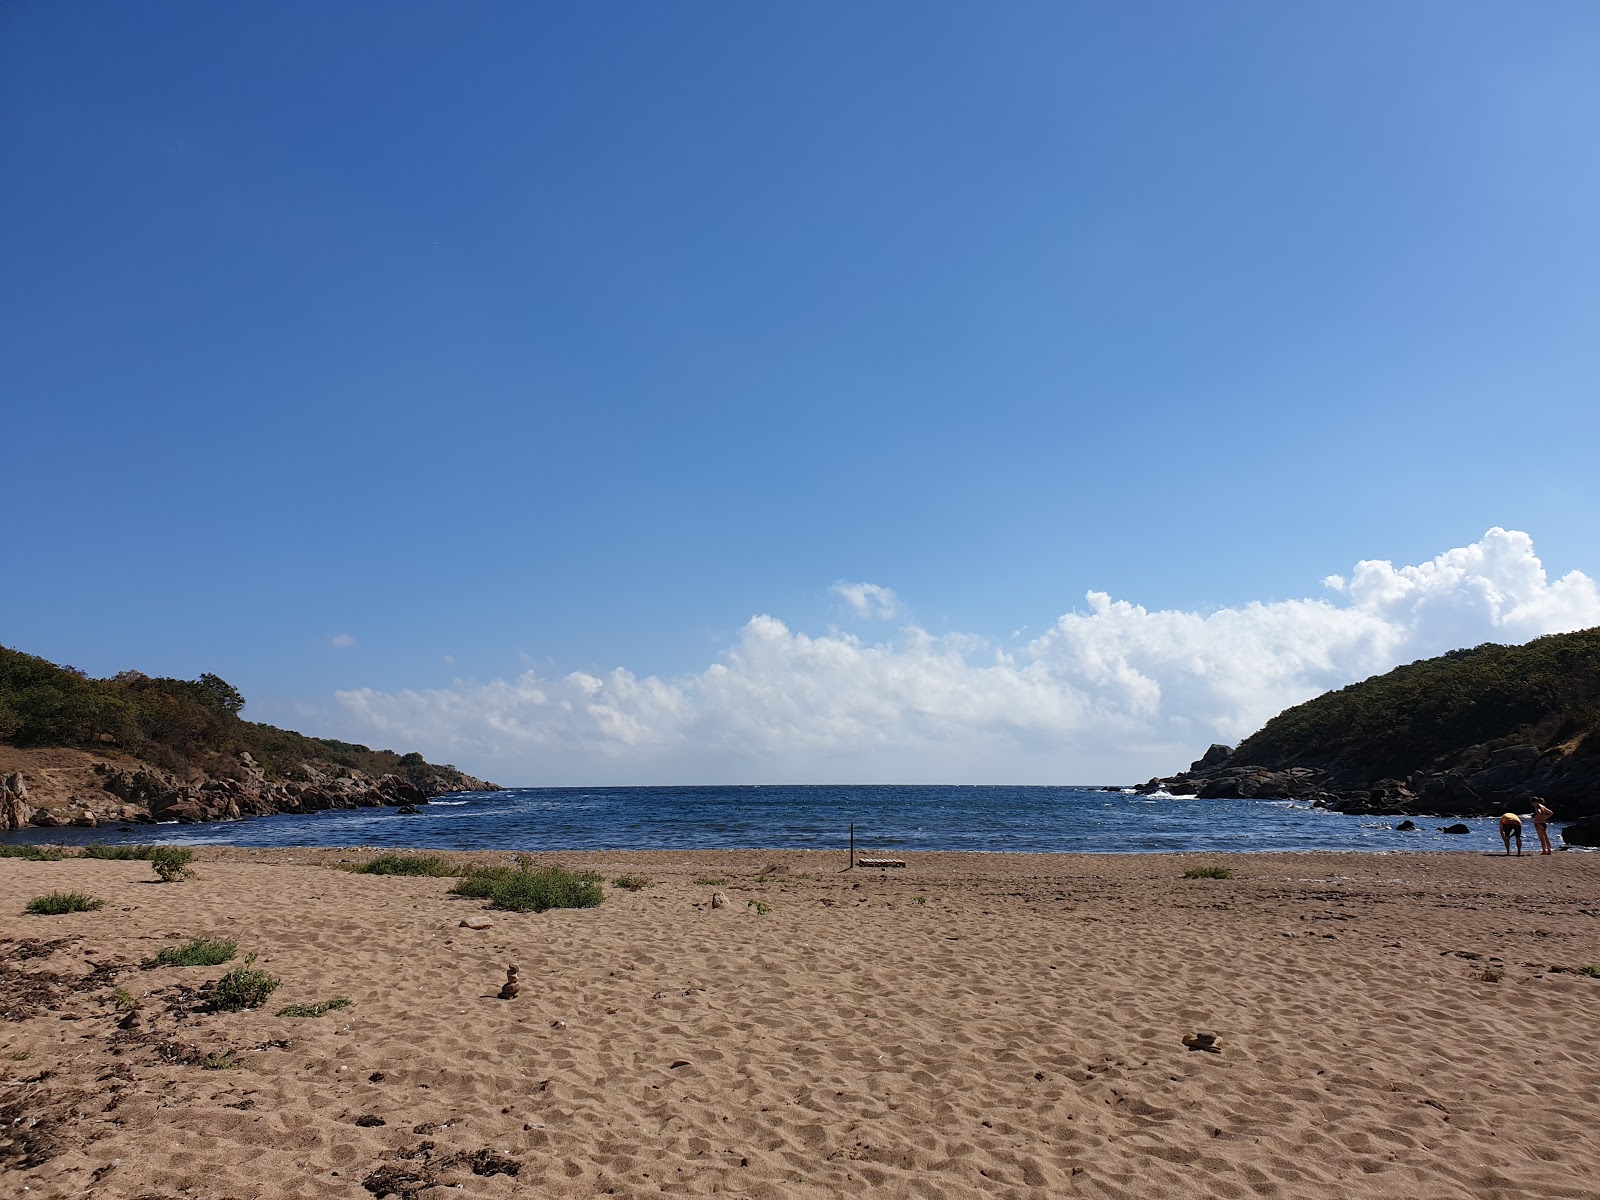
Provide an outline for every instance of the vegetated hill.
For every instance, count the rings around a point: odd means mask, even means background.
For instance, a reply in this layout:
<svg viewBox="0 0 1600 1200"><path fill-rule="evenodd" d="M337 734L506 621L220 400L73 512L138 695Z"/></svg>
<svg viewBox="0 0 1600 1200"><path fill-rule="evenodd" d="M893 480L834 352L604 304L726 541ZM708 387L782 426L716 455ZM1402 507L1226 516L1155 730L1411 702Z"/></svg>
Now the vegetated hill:
<svg viewBox="0 0 1600 1200"><path fill-rule="evenodd" d="M1544 795L1563 819L1600 810L1600 628L1542 637L1521 646L1488 644L1409 664L1285 710L1232 751L1217 746L1184 774L1152 783L1206 795L1309 796L1346 811L1473 815L1525 807L1528 796Z"/></svg>
<svg viewBox="0 0 1600 1200"><path fill-rule="evenodd" d="M421 755L314 737L240 719L245 699L232 685L210 673L193 680L152 677L131 670L103 680L16 650L0 647L0 749L10 769L19 771L48 811L36 823L51 824L52 784L88 811L121 800L144 808L148 816L178 804L175 820L354 804L418 802L441 792L493 788L450 765L429 765ZM83 795L85 770L101 777L91 790L108 794L101 798ZM64 748L84 752L78 759L29 753ZM51 764L29 777L28 763Z"/></svg>
<svg viewBox="0 0 1600 1200"><path fill-rule="evenodd" d="M1486 644L1413 663L1285 710L1234 750L1231 763L1280 769L1305 765L1326 770L1334 782L1355 788L1431 766L1452 766L1469 747L1527 745L1589 755L1600 753L1600 628L1545 637L1520 646Z"/></svg>

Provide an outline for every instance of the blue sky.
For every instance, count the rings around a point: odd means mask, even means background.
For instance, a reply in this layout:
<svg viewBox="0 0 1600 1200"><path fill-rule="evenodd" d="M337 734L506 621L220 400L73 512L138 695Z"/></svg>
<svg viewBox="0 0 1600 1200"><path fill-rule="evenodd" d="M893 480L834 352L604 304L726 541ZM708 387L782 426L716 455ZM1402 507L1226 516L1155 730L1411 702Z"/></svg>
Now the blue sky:
<svg viewBox="0 0 1600 1200"><path fill-rule="evenodd" d="M4 451L0 641L92 672L221 673L263 721L431 753L523 783L869 779L1042 782L1163 772L1297 699L1434 647L1594 623L1600 359L1600 11L1588 4L535 4L67 3L0 9L0 438ZM1364 560L1428 569L1404 615L1392 596L1323 587ZM1218 643L1220 625L1327 611L1347 641L1283 632ZM1102 618L1061 658L1062 617ZM1015 676L983 705L985 673L1008 656ZM612 671L657 688L641 700ZM1352 613L1393 627L1351 632ZM1165 627L1208 630L1193 647Z"/></svg>

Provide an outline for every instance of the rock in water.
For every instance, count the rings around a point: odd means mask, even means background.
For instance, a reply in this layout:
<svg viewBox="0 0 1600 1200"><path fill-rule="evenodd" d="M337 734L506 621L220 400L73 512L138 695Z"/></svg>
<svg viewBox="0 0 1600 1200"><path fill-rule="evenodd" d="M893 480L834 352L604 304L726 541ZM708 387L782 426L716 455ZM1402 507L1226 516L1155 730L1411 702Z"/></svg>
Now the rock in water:
<svg viewBox="0 0 1600 1200"><path fill-rule="evenodd" d="M499 993L499 998L503 1000L515 999L520 991L520 985L518 977L518 969L516 965L507 965L507 978Z"/></svg>

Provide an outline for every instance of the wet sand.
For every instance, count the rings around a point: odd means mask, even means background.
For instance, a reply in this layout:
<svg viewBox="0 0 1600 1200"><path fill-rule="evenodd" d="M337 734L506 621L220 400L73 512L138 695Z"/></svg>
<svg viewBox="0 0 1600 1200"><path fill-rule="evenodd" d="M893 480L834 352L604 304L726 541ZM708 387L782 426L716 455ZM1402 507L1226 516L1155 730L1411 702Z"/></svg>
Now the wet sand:
<svg viewBox="0 0 1600 1200"><path fill-rule="evenodd" d="M908 855L905 870L842 872L842 854L786 852L565 853L540 860L655 881L637 893L609 886L601 908L516 915L448 895L450 879L361 876L333 868L361 851L207 849L189 882L159 885L146 862L0 860L0 1171L8 1197L193 1197L548 1196L911 1197L1599 1197L1600 981L1574 969L1600 963L1600 855ZM195 936L232 937L282 984L259 1010L209 1015L197 1011L196 989L229 967L139 968L156 951ZM28 898L55 890L84 891L107 901L97 913L23 916ZM279 1007L340 997L354 1003L314 1019L276 1016ZM1201 1029L1218 1034L1221 1053L1191 1052L1181 1039ZM496 999L508 962L520 967L521 996ZM1182 879L1198 866L1230 867L1233 879ZM119 988L140 1018L120 1029ZM486 931L460 927L474 913L493 918Z"/></svg>

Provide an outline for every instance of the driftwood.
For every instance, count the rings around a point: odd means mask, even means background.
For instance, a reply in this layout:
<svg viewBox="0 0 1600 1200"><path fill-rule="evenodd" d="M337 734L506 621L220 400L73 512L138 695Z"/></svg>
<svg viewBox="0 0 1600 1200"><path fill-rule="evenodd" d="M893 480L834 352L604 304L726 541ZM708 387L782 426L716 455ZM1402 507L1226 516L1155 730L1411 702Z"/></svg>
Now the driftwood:
<svg viewBox="0 0 1600 1200"><path fill-rule="evenodd" d="M896 859L862 858L857 857L854 866L865 868L904 868L907 863L903 860Z"/></svg>

